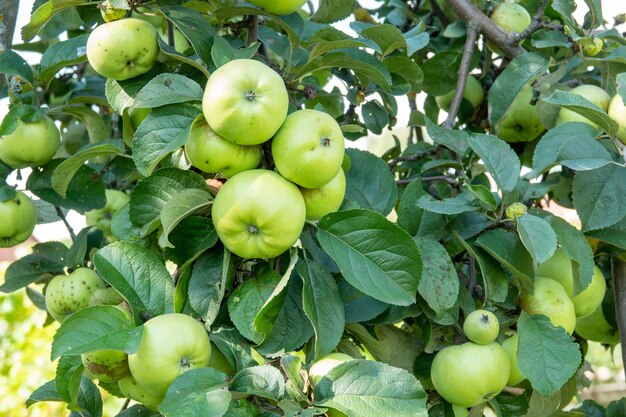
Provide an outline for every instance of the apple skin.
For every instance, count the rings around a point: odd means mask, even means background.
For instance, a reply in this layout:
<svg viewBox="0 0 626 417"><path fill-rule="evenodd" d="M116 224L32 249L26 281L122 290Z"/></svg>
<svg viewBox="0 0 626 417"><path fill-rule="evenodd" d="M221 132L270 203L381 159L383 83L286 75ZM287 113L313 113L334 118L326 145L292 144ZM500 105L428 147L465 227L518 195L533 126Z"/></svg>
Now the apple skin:
<svg viewBox="0 0 626 417"><path fill-rule="evenodd" d="M569 91L572 93L582 96L596 105L604 111L607 111L611 98L607 92L601 88L593 85L581 85ZM556 126L570 122L578 122L587 123L595 128L599 128L597 124L573 111L563 108L562 108L556 121Z"/></svg>
<svg viewBox="0 0 626 417"><path fill-rule="evenodd" d="M3 219L0 223L0 248L12 247L26 241L31 235L37 223L37 214L35 206L29 197L21 191L17 191L13 198L6 201L0 202L0 219Z"/></svg>
<svg viewBox="0 0 626 417"><path fill-rule="evenodd" d="M325 356L313 364L309 370L308 374L309 376L309 380L313 387L325 376L334 368L343 363L348 362L354 360L354 358L348 355L343 353L335 352L336 353L331 353Z"/></svg>
<svg viewBox="0 0 626 417"><path fill-rule="evenodd" d="M615 345L620 342L620 338L619 331L612 326L606 319L601 305L596 310L586 317L578 318L576 324L575 333L584 339L610 345Z"/></svg>
<svg viewBox="0 0 626 417"><path fill-rule="evenodd" d="M594 274L590 283L585 289L575 296L573 296L574 287L573 280L574 280L571 261L560 247L552 257L542 264L537 269L537 275L555 280L561 284L568 296L572 299L577 317L583 317L588 315L595 311L602 302L606 291L606 280L598 266L594 267Z"/></svg>
<svg viewBox="0 0 626 417"><path fill-rule="evenodd" d="M152 410L157 412L158 405L163 401L163 396L158 396L151 393L138 383L132 375L129 375L119 381L118 384L120 390L124 396L140 403Z"/></svg>
<svg viewBox="0 0 626 417"><path fill-rule="evenodd" d="M336 176L329 182L316 189L300 188L305 203L307 220L318 220L327 214L337 211L340 207L345 197L346 185L346 178L343 169L340 169Z"/></svg>
<svg viewBox="0 0 626 417"><path fill-rule="evenodd" d="M235 143L243 145L257 145L267 141L277 132L286 118L289 104L288 94L283 80L279 74L263 63L249 59L236 59L220 67L212 73L206 85L202 104L203 112L210 127L219 135Z"/></svg>
<svg viewBox="0 0 626 417"><path fill-rule="evenodd" d="M85 214L86 218L86 224L89 226L94 226L103 232L105 236L110 237L112 236L111 225L113 215L129 202L130 199L128 195L122 191L109 189L105 189L106 203L104 207L100 209L95 209L90 211Z"/></svg>
<svg viewBox="0 0 626 417"><path fill-rule="evenodd" d="M0 137L0 160L12 168L19 169L44 165L52 159L60 146L60 133L54 121L48 117L44 117L40 121L29 123L19 120L16 128L12 133Z"/></svg>
<svg viewBox="0 0 626 417"><path fill-rule="evenodd" d="M249 2L258 6L262 8L266 11L273 14L282 15L290 14L299 10L306 1L307 0L249 0Z"/></svg>
<svg viewBox="0 0 626 417"><path fill-rule="evenodd" d="M154 317L144 324L144 332L137 351L128 357L129 366L132 374L139 384L149 392L158 397L164 397L171 383L180 375L189 370L208 366L211 350L209 337L201 323L189 316L183 314L173 313Z"/></svg>
<svg viewBox="0 0 626 417"><path fill-rule="evenodd" d="M531 16L523 7L516 3L502 2L493 11L490 17L500 28L508 32L522 32L531 22Z"/></svg>
<svg viewBox="0 0 626 417"><path fill-rule="evenodd" d="M151 24L154 28L158 29L158 28L162 27L164 20L163 16L155 13L154 11L147 7L137 7L136 10L131 12L131 17L146 21Z"/></svg>
<svg viewBox="0 0 626 417"><path fill-rule="evenodd" d="M302 187L309 188L318 188L332 180L340 170L343 162L345 150L345 141L340 126L330 115L316 110L306 109L297 111L289 115L282 126L276 134L272 142L272 155L277 169L282 176Z"/></svg>
<svg viewBox="0 0 626 417"><path fill-rule="evenodd" d="M95 71L104 76L116 80L126 80L148 72L155 64L159 51L156 31L152 25L144 20L133 18L128 18L103 24L94 29L87 40L87 53L88 61Z"/></svg>
<svg viewBox="0 0 626 417"><path fill-rule="evenodd" d="M109 383L116 382L130 374L126 352L117 350L100 350L81 355L82 362L89 375L98 380Z"/></svg>
<svg viewBox="0 0 626 417"><path fill-rule="evenodd" d="M174 47L175 51L183 55L187 49L191 47L191 45L189 41L179 29L173 27L174 43ZM157 30L158 35L168 44L169 39L167 31L159 27Z"/></svg>
<svg viewBox="0 0 626 417"><path fill-rule="evenodd" d="M534 294L524 294L520 299L520 305L528 314L539 314L547 316L555 327L559 326L563 327L568 334L572 334L576 324L576 317L574 305L561 284L554 280L549 278L537 277L534 283Z"/></svg>
<svg viewBox="0 0 626 417"><path fill-rule="evenodd" d="M525 378L521 374L517 365L518 336L517 332L516 334L509 338L505 340L502 344L502 346L506 352L509 358L510 364L510 371L508 380L507 385L514 386L522 382Z"/></svg>
<svg viewBox="0 0 626 417"><path fill-rule="evenodd" d="M485 310L475 310L466 317L463 326L463 331L470 341L482 345L486 345L495 341L499 333L499 323L497 317L492 312Z"/></svg>
<svg viewBox="0 0 626 417"><path fill-rule="evenodd" d="M304 226L306 211L304 200L298 188L275 172L266 170L248 170L235 175L222 186L215 198L212 209L212 216L216 231L221 241L230 251L243 258L272 258L281 254L291 247L298 239Z"/></svg>
<svg viewBox="0 0 626 417"><path fill-rule="evenodd" d="M609 104L608 111L609 117L615 121L619 125L619 129L616 136L622 143L626 144L626 106L623 101L622 97L617 93L611 100Z"/></svg>
<svg viewBox="0 0 626 417"><path fill-rule="evenodd" d="M487 345L480 345L468 342L461 345L447 347L438 352L433 361L431 371L431 378L436 391L445 399L452 404L463 407L469 408L489 400L499 393L507 385L510 367L509 358L502 346L495 342Z"/></svg>
<svg viewBox="0 0 626 417"><path fill-rule="evenodd" d="M61 323L68 317L75 312L88 306L91 298L95 291L106 288L106 284L95 271L87 268L79 268L68 275L59 275L53 278L49 283L45 292L46 307L51 316Z"/></svg>
<svg viewBox="0 0 626 417"><path fill-rule="evenodd" d="M452 409L454 414L454 417L466 417L469 415L469 411L467 408L454 405L452 405Z"/></svg>
<svg viewBox="0 0 626 417"><path fill-rule="evenodd" d="M207 173L218 173L221 177L229 178L240 172L253 169L257 167L261 161L262 157L262 148L258 145L253 145L249 146L236 144L218 135L213 131L205 120L204 116L201 115L195 119L190 129L189 138L185 147L185 152L187 157L193 166Z"/></svg>
<svg viewBox="0 0 626 417"><path fill-rule="evenodd" d="M465 88L463 98L469 101L474 108L478 107L484 99L484 91L482 86L478 80L473 76L469 74ZM453 90L444 95L435 97L435 99L439 108L447 112L449 111L451 103L455 94L455 90Z"/></svg>
<svg viewBox="0 0 626 417"><path fill-rule="evenodd" d="M498 137L508 142L528 142L537 138L545 129L539 117L537 106L531 104L533 92L531 87L526 87L514 100L505 116L498 122L495 132Z"/></svg>

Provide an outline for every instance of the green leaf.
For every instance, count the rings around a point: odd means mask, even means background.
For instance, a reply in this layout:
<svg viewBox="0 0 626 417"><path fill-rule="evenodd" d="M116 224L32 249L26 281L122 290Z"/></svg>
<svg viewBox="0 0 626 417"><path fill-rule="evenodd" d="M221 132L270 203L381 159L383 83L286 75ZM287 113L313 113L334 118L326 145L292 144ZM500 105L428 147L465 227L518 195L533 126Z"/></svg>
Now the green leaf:
<svg viewBox="0 0 626 417"><path fill-rule="evenodd" d="M104 122L102 117L92 109L81 104L69 104L51 109L49 113L50 115L59 114L67 114L72 116L81 121L86 126L91 143L98 143L111 137L109 127Z"/></svg>
<svg viewBox="0 0 626 417"><path fill-rule="evenodd" d="M297 270L303 281L303 308L312 325L315 332L315 359L318 359L333 351L340 342L345 324L345 310L335 280L331 274L327 272L316 262L309 260L305 260L300 265Z"/></svg>
<svg viewBox="0 0 626 417"><path fill-rule="evenodd" d="M498 204L494 195L487 187L481 184L475 185L467 185L468 190L486 206L491 210L495 210Z"/></svg>
<svg viewBox="0 0 626 417"><path fill-rule="evenodd" d="M285 390L285 379L278 369L270 365L250 367L242 370L236 374L231 383L231 389L234 391L244 393L277 401L283 397Z"/></svg>
<svg viewBox="0 0 626 417"><path fill-rule="evenodd" d="M194 189L182 190L175 198L170 200L164 205L160 215L161 223L163 227L163 232L159 237L159 246L171 248L175 246L169 240L169 235L180 222L191 215L207 210L212 204L213 197L209 191Z"/></svg>
<svg viewBox="0 0 626 417"><path fill-rule="evenodd" d="M383 312L389 305L365 294L351 285L345 280L341 280L338 284L339 293L344 304L346 323L357 323L371 320Z"/></svg>
<svg viewBox="0 0 626 417"><path fill-rule="evenodd" d="M321 0L318 8L315 13L311 18L312 21L320 23L333 23L348 17L353 12L355 5L355 0Z"/></svg>
<svg viewBox="0 0 626 417"><path fill-rule="evenodd" d="M171 21L185 36L190 42L200 58L207 66L212 62L211 57L211 50L215 33L215 28L207 22L206 17L199 12L191 8L175 5L171 6L162 6L161 10L167 19Z"/></svg>
<svg viewBox="0 0 626 417"><path fill-rule="evenodd" d="M609 227L593 231L587 234L588 236L593 237L604 242L614 245L621 249L626 250L626 216L620 220L620 221Z"/></svg>
<svg viewBox="0 0 626 417"><path fill-rule="evenodd" d="M448 215L454 215L478 210L481 208L477 204L476 199L472 193L466 191L453 197L442 200L437 200L428 194L422 195L417 202L419 207L430 212Z"/></svg>
<svg viewBox="0 0 626 417"><path fill-rule="evenodd" d="M417 379L406 371L383 363L363 360L357 360L344 363L334 368L324 377L318 383L315 388L316 405L331 407L353 417L389 416L400 417L424 417L428 415L426 405L426 395Z"/></svg>
<svg viewBox="0 0 626 417"><path fill-rule="evenodd" d="M11 50L5 50L0 53L0 72L8 76L17 76L31 84L34 82L33 73L29 64L18 54Z"/></svg>
<svg viewBox="0 0 626 417"><path fill-rule="evenodd" d="M32 392L28 399L25 402L26 407L28 408L32 405L39 402L62 402L63 398L59 394L56 387L56 380L52 380L45 383Z"/></svg>
<svg viewBox="0 0 626 417"><path fill-rule="evenodd" d="M407 43L401 32L397 27L390 24L380 24L382 25L372 26L361 31L361 35L375 42L380 48L383 57L398 49L407 48Z"/></svg>
<svg viewBox="0 0 626 417"><path fill-rule="evenodd" d="M456 50L446 50L437 53L423 63L421 67L424 73L424 83L423 87L425 92L429 95L434 97L445 94L453 90L457 81L461 58L461 54Z"/></svg>
<svg viewBox="0 0 626 417"><path fill-rule="evenodd" d="M66 198L60 196L52 187L52 177L56 168L64 161L61 159L55 159L44 166L36 169L28 176L27 187L33 194L55 206L68 208L82 212L104 207L106 201L103 182L101 178L96 179L96 172L92 169L84 165L80 167L72 179L67 189Z"/></svg>
<svg viewBox="0 0 626 417"><path fill-rule="evenodd" d="M556 417L560 416L552 414L559 409L562 393L558 391L549 396L545 397L537 391L533 390L530 400L528 410L524 417L543 417L545 416ZM564 406L567 404L561 404Z"/></svg>
<svg viewBox="0 0 626 417"><path fill-rule="evenodd" d="M174 416L179 417L222 417L229 408L232 396L228 389L228 375L212 368L198 368L187 371L174 380L168 389L165 397L158 407L159 411L166 417Z"/></svg>
<svg viewBox="0 0 626 417"><path fill-rule="evenodd" d="M487 169L503 192L510 192L515 188L520 172L521 166L520 161L517 155L508 144L495 136L480 134L474 134L469 139L469 144L474 152L480 157Z"/></svg>
<svg viewBox="0 0 626 417"><path fill-rule="evenodd" d="M580 95L569 92L557 90L549 97L543 99L546 103L558 105L581 115L596 124L610 135L615 135L619 127L617 123L609 117L605 111L592 102Z"/></svg>
<svg viewBox="0 0 626 417"><path fill-rule="evenodd" d="M434 239L425 238L416 239L422 257L423 265L423 273L418 288L418 292L426 301L431 309L439 316L443 315L456 304L459 293L459 279L456 270L448 253L444 247Z"/></svg>
<svg viewBox="0 0 626 417"><path fill-rule="evenodd" d="M482 234L476 241L477 245L485 250L498 261L518 279L525 288L532 289L532 281L534 281L534 267L532 258L522 243L517 234L500 229L496 229Z"/></svg>
<svg viewBox="0 0 626 417"><path fill-rule="evenodd" d="M392 325L377 325L369 329L360 324L351 324L345 328L355 340L368 351L377 361L412 372L417 357L421 354L423 349L420 346L420 342L416 336Z"/></svg>
<svg viewBox="0 0 626 417"><path fill-rule="evenodd" d="M241 370L241 369L257 365L257 362L252 358L250 346L246 340L242 337L236 329L232 328L219 328L217 329L213 329L209 335L211 342L215 344L227 359L233 368Z"/></svg>
<svg viewBox="0 0 626 417"><path fill-rule="evenodd" d="M489 110L490 108L489 120L491 125L495 131L499 130L497 127L505 118L508 112L515 100L527 87L531 81L547 71L550 61L547 57L536 53L527 53L514 58L500 75L496 79L488 94Z"/></svg>
<svg viewBox="0 0 626 417"><path fill-rule="evenodd" d="M72 270L82 267L84 265L86 258L90 228L91 227L86 227L79 232L68 250L64 260L65 265Z"/></svg>
<svg viewBox="0 0 626 417"><path fill-rule="evenodd" d="M395 184L395 180L386 163L380 158L369 152L355 149L347 149L346 154L350 158L351 164L350 170L346 172L346 192L343 207L344 209L363 208L379 212L384 215L388 214L393 210L397 197L397 188Z"/></svg>
<svg viewBox="0 0 626 417"><path fill-rule="evenodd" d="M596 28L604 23L604 20L602 10L602 4L600 0L584 0L589 9L589 12L587 16L591 16L590 23L590 28Z"/></svg>
<svg viewBox="0 0 626 417"><path fill-rule="evenodd" d="M377 213L364 210L352 210L344 212L338 212L325 216L319 223L318 239L322 247L337 263L347 281L362 292L379 300L395 305L410 305L416 301L416 293L422 272L422 262L418 246L406 232Z"/></svg>
<svg viewBox="0 0 626 417"><path fill-rule="evenodd" d="M79 6L84 6L90 3L86 0L49 0L34 11L31 16L30 22L22 28L21 33L24 42L28 42L32 40L55 15L61 11Z"/></svg>
<svg viewBox="0 0 626 417"><path fill-rule="evenodd" d="M208 249L212 248L219 241L211 218L197 216L185 217L170 234L169 239L175 248L166 249L166 255L182 269Z"/></svg>
<svg viewBox="0 0 626 417"><path fill-rule="evenodd" d="M402 193L397 211L397 224L405 230L412 236L414 236L418 233L423 216L426 214L423 209L418 206L419 198L427 194L425 190L424 190L420 179L418 178L407 186Z"/></svg>
<svg viewBox="0 0 626 417"><path fill-rule="evenodd" d="M533 171L529 176L535 177L557 164L561 164L575 170L592 170L608 164L612 162L610 154L600 143L595 140L599 132L587 123L574 122L562 124L548 131L538 143L533 156Z"/></svg>
<svg viewBox="0 0 626 417"><path fill-rule="evenodd" d="M84 367L80 357L76 356L62 356L58 362L56 370L55 382L57 391L62 398L64 402L68 403L68 409L73 410L78 410L77 399Z"/></svg>
<svg viewBox="0 0 626 417"><path fill-rule="evenodd" d="M77 401L81 416L102 417L103 407L102 397L98 388L90 379L85 376L82 376L79 387Z"/></svg>
<svg viewBox="0 0 626 417"><path fill-rule="evenodd" d="M581 220L583 231L589 231L608 227L620 221L626 214L626 168L616 164L612 164L590 171L580 171L575 174L572 188L574 205Z"/></svg>
<svg viewBox="0 0 626 417"><path fill-rule="evenodd" d="M84 308L71 315L61 325L54 336L51 351L51 360L66 355L79 355L98 350L110 349L123 351L130 354L135 352L140 342L143 331L143 327L134 327L124 312L115 306L99 305Z"/></svg>
<svg viewBox="0 0 626 417"><path fill-rule="evenodd" d="M139 126L133 139L133 158L139 172L146 176L150 176L161 160L171 153L183 146L187 141L192 122L201 111L197 108L188 104L177 104L154 109Z"/></svg>
<svg viewBox="0 0 626 417"><path fill-rule="evenodd" d="M85 34L73 38L50 45L45 51L41 59L39 71L43 85L48 85L59 70L65 67L81 63L87 61L86 50L86 45L89 35Z"/></svg>
<svg viewBox="0 0 626 417"><path fill-rule="evenodd" d="M65 266L64 261L68 251L67 247L63 243L51 241L37 244L33 246L32 253L23 257L9 265L5 273L4 282L0 287L0 291L7 293L16 291L38 281L43 278L63 274Z"/></svg>
<svg viewBox="0 0 626 417"><path fill-rule="evenodd" d="M440 144L457 153L462 156L469 148L469 134L465 131L450 129L446 129L432 122L430 119L426 118L427 133L433 140L436 144Z"/></svg>
<svg viewBox="0 0 626 417"><path fill-rule="evenodd" d="M403 36L405 37L407 44L407 55L410 57L416 52L422 49L427 46L430 40L429 33L422 31L425 29L417 25L414 28L404 33Z"/></svg>
<svg viewBox="0 0 626 417"><path fill-rule="evenodd" d="M202 316L206 326L210 326L216 318L219 312L226 288L226 284L229 276L231 257L230 252L220 249L220 250L208 252L199 257L193 267L188 290L189 302L192 308Z"/></svg>
<svg viewBox="0 0 626 417"><path fill-rule="evenodd" d="M183 190L192 189L209 191L208 187L205 182L204 178L195 172L181 170L174 168L165 168L158 171L138 183L131 193L130 202L130 218L134 226L143 227L145 234L157 229L160 223L160 216L161 212L168 202L173 199Z"/></svg>
<svg viewBox="0 0 626 417"><path fill-rule="evenodd" d="M534 260L535 264L540 264L548 260L554 253L557 247L557 237L550 224L541 218L528 214L517 217L517 228L520 239Z"/></svg>
<svg viewBox="0 0 626 417"><path fill-rule="evenodd" d="M203 93L203 88L195 81L189 78L179 74L164 73L158 75L150 81L137 93L134 103L134 108L154 108L167 105L195 101L197 102L202 101Z"/></svg>
<svg viewBox="0 0 626 417"><path fill-rule="evenodd" d="M390 73L399 75L407 82L411 85L411 91L420 91L424 77L423 72L417 63L411 58L404 56L395 55L386 58L383 63Z"/></svg>
<svg viewBox="0 0 626 417"><path fill-rule="evenodd" d="M389 125L389 116L387 112L377 100L371 100L362 105L362 114L365 126L370 131L375 134L381 134L385 128Z"/></svg>
<svg viewBox="0 0 626 417"><path fill-rule="evenodd" d="M124 143L120 140L114 140L95 144L90 144L81 148L72 156L64 160L57 166L53 172L51 180L53 189L63 198L67 198L67 194L68 188L74 176L85 163L87 161L99 157L104 157L125 155Z"/></svg>
<svg viewBox="0 0 626 417"><path fill-rule="evenodd" d="M93 258L94 265L102 277L125 298L132 309L135 323L141 323L152 317L168 313L173 313L174 295L174 284L172 278L162 262L154 253L143 247L133 243L121 241L109 245L97 251Z"/></svg>
<svg viewBox="0 0 626 417"><path fill-rule="evenodd" d="M517 362L521 374L529 380L534 389L546 397L558 390L574 375L581 361L581 354L578 346L562 327L554 327L547 317L539 315L531 316L522 311L518 324L519 342L518 341Z"/></svg>
<svg viewBox="0 0 626 417"><path fill-rule="evenodd" d="M285 374L286 378L285 390L289 398L293 398L294 400L308 402L308 398L303 394L306 392L305 383L302 372L302 366L303 364L300 357L294 354L288 354L280 358L280 365L284 374Z"/></svg>

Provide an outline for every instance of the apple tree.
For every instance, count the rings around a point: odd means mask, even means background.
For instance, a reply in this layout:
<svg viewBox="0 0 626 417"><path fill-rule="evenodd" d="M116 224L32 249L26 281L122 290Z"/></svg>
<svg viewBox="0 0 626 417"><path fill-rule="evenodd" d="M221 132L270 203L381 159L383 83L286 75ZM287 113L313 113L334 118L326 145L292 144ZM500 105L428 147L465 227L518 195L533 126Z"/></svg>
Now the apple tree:
<svg viewBox="0 0 626 417"><path fill-rule="evenodd" d="M41 241L8 268L1 292L24 291L58 328L50 349L57 375L24 399L27 406L43 401L65 402L71 415L102 417L102 396L119 397L120 416L306 416L393 417L626 415L625 400L604 404L571 400L588 382L583 376L588 341L615 347L626 330L626 229L626 41L618 29L625 16L603 16L602 0L585 0L586 14L578 14L574 0L423 0L360 2L352 0L155 0L36 0L28 24L19 29L22 43L11 44L18 1L6 1L0 28L0 90L9 106L0 126L0 247L11 247L28 239L36 224L64 222L72 242ZM66 216L71 211L86 215L87 227L76 231ZM359 145L380 146L382 133L393 138L387 150L376 155ZM573 225L557 214L554 207L572 208L580 222ZM38 52L37 64L28 64L21 52Z"/></svg>

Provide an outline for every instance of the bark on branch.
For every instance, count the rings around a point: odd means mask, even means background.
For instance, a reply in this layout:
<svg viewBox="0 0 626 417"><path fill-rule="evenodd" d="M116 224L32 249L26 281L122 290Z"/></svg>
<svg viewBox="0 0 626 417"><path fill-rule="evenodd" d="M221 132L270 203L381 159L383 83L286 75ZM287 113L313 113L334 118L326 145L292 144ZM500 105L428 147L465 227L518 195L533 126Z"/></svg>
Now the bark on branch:
<svg viewBox="0 0 626 417"><path fill-rule="evenodd" d="M616 313L616 319L620 336L620 341L622 346L626 346L626 262L616 257L612 257L612 274ZM622 358L625 364L626 362L626 349L622 349Z"/></svg>
<svg viewBox="0 0 626 417"><path fill-rule="evenodd" d="M478 26L471 20L468 25L465 45L461 63L459 69L455 94L451 103L447 119L444 124L444 127L450 129L454 126L454 122L458 113L464 94L465 88L470 70L472 56L475 48L478 34Z"/></svg>

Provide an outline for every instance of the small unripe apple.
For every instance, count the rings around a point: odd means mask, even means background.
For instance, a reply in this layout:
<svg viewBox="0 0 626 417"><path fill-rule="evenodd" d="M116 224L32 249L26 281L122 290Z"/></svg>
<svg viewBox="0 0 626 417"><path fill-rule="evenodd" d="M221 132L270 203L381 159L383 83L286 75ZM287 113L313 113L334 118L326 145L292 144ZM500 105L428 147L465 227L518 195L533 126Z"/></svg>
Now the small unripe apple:
<svg viewBox="0 0 626 417"><path fill-rule="evenodd" d="M607 111L611 98L607 92L601 88L593 85L581 85L569 91L571 93L579 95L598 106L602 111ZM556 123L556 125L571 122L578 122L587 123L595 128L599 128L597 124L577 113L568 109L562 108L559 113Z"/></svg>
<svg viewBox="0 0 626 417"><path fill-rule="evenodd" d="M496 316L492 312L485 310L475 310L467 316L463 325L463 331L469 340L477 344L485 345L494 342L499 333L499 322Z"/></svg>
<svg viewBox="0 0 626 417"><path fill-rule="evenodd" d="M537 138L545 129L540 119L536 104L532 104L533 94L533 89L529 86L524 88L512 102L505 116L498 122L495 130L498 137L508 142L528 142Z"/></svg>
<svg viewBox="0 0 626 417"><path fill-rule="evenodd" d="M273 14L282 15L290 14L299 10L306 1L307 0L249 0L249 2L258 6L259 6L268 12Z"/></svg>
<svg viewBox="0 0 626 417"><path fill-rule="evenodd" d="M575 333L584 339L601 343L612 345L614 345L620 342L620 336L619 331L610 324L606 319L601 305L594 312L587 316L582 318L578 318L576 324Z"/></svg>
<svg viewBox="0 0 626 417"><path fill-rule="evenodd" d="M24 122L19 120L15 130L9 134L0 137L0 160L11 167L17 169L39 166L48 163L54 156L60 145L60 133L54 121L47 117L45 117L36 122Z"/></svg>
<svg viewBox="0 0 626 417"><path fill-rule="evenodd" d="M505 212L507 219L514 220L518 217L519 217L527 213L528 210L526 206L522 203L516 202L507 207Z"/></svg>
<svg viewBox="0 0 626 417"><path fill-rule="evenodd" d="M111 383L116 382L129 375L130 371L128 366L127 353L117 350L100 350L81 355L82 362L90 376L103 382Z"/></svg>
<svg viewBox="0 0 626 417"><path fill-rule="evenodd" d="M0 248L12 247L25 241L30 237L37 223L37 215L35 206L29 197L19 190L14 197L6 201L0 202Z"/></svg>
<svg viewBox="0 0 626 417"><path fill-rule="evenodd" d="M609 117L615 121L619 125L619 129L615 136L623 143L626 144L626 106L622 98L618 93L611 100L608 109L608 113Z"/></svg>
<svg viewBox="0 0 626 417"><path fill-rule="evenodd" d="M498 26L505 31L510 32L521 32L529 26L531 22L531 16L523 7L518 4L510 2L502 2L494 9L490 17L494 22Z"/></svg>
<svg viewBox="0 0 626 417"><path fill-rule="evenodd" d="M90 211L85 214L86 218L86 222L88 226L94 226L103 232L106 237L112 237L111 228L112 216L125 205L127 204L130 199L128 195L122 191L109 189L105 189L106 203L104 207L100 209L95 209Z"/></svg>
<svg viewBox="0 0 626 417"><path fill-rule="evenodd" d="M344 199L346 188L346 179L342 168L337 174L329 183L325 184L318 188L311 189L300 187L301 192L306 206L306 216L307 220L318 220L327 214L337 211L340 207Z"/></svg>
<svg viewBox="0 0 626 417"><path fill-rule="evenodd" d="M473 75L468 76L464 92L463 98L469 101L474 108L478 107L482 102L484 98L484 91L482 85ZM450 106L455 94L455 90L453 90L444 95L435 97L438 107L447 112L450 108Z"/></svg>
<svg viewBox="0 0 626 417"><path fill-rule="evenodd" d="M61 323L68 317L75 312L88 306L92 296L97 290L105 288L106 284L98 274L92 270L87 268L79 268L68 275L58 275L51 280L46 288L45 295L46 305L47 309L51 316Z"/></svg>

